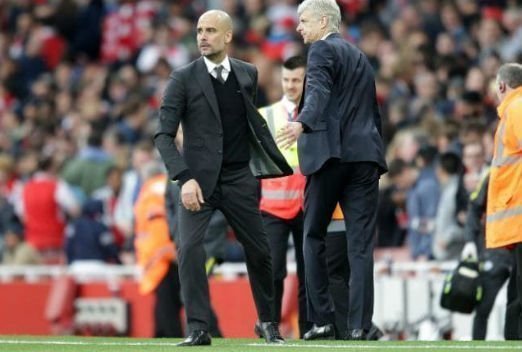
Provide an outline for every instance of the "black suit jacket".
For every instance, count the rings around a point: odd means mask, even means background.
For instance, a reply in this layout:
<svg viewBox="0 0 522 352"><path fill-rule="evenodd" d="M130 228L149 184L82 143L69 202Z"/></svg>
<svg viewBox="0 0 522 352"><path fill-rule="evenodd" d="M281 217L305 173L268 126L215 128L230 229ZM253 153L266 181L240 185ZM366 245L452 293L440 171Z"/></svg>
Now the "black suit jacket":
<svg viewBox="0 0 522 352"><path fill-rule="evenodd" d="M319 170L328 159L338 158L343 162L376 162L384 173L387 169L381 132L381 120L378 108L373 70L366 56L358 49L344 40L340 34L332 33L326 39L315 42L309 47L304 102L297 120L304 124L305 131L298 140L299 159L301 171L307 176Z"/></svg>
<svg viewBox="0 0 522 352"><path fill-rule="evenodd" d="M213 192L221 169L223 153L223 133L218 103L204 59L201 57L186 66L172 73L165 91L159 114L159 128L154 137L156 145L163 159L171 179L176 180L181 173L188 169L201 186L204 196L209 197ZM287 163L277 147L264 119L260 116L254 104L257 90L257 71L254 65L229 57L232 72L236 75L245 104L249 128L250 169L257 178L286 176L292 173L292 169ZM178 151L174 143L174 138L181 122L184 131L183 155Z"/></svg>

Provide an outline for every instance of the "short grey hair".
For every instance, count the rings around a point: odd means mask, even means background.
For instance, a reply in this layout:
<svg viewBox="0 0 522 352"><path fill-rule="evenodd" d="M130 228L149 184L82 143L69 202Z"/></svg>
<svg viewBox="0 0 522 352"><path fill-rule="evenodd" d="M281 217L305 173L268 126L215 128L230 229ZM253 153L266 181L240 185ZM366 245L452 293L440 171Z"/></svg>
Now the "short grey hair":
<svg viewBox="0 0 522 352"><path fill-rule="evenodd" d="M329 29L333 31L338 31L341 23L341 14L340 9L338 5L335 0L304 0L298 7L297 11L299 16L305 11L308 10L316 17L322 17L324 16L328 18Z"/></svg>
<svg viewBox="0 0 522 352"><path fill-rule="evenodd" d="M501 66L498 71L496 79L497 79L497 82L503 82L512 89L515 89L522 86L522 65L517 63L508 63Z"/></svg>

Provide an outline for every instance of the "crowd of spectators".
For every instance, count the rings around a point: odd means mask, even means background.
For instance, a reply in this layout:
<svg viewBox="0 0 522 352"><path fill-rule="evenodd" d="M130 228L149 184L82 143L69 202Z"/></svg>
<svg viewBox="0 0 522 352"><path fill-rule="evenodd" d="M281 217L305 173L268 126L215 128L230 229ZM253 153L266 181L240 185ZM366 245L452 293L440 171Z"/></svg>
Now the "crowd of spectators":
<svg viewBox="0 0 522 352"><path fill-rule="evenodd" d="M132 262L132 205L140 186L140 167L156 155L150 140L156 126L156 112L170 72L199 56L195 41L195 22L199 15L209 8L222 8L234 18L235 32L231 55L255 64L259 71L258 107L274 102L281 97L279 64L286 58L307 50L296 33L298 0L104 0L7 0L0 3L0 239L9 238L9 246L3 245L4 258L15 258L12 244L23 238L34 251L21 257L40 262L59 262L69 239L78 228L80 214L105 224L110 236L104 230L97 244L116 247L127 254L122 262ZM378 247L410 246L412 259L451 259L448 233L458 237L465 211L466 195L475 188L492 155L492 138L497 118L493 86L497 68L504 62L522 62L522 3L516 0L339 0L343 16L341 34L365 52L374 68L390 172L381 182ZM103 203L103 215L92 211L92 198ZM439 203L439 198L454 201L450 211Z"/></svg>

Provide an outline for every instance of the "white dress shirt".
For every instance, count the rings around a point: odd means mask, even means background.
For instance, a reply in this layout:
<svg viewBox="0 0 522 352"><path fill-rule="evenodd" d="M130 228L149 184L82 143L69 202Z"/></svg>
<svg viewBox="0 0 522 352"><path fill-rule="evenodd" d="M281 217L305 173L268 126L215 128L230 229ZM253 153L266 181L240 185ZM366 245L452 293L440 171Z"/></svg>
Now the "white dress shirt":
<svg viewBox="0 0 522 352"><path fill-rule="evenodd" d="M216 67L220 65L223 66L222 75L223 80L226 81L231 70L230 62L228 56L226 56L222 62L218 64L215 63L203 56L205 64L209 73L210 74L215 78L217 78L217 74L215 70Z"/></svg>
<svg viewBox="0 0 522 352"><path fill-rule="evenodd" d="M293 102L289 100L286 96L283 96L282 100L281 98L281 102L286 111L288 115L289 120L294 121L295 117L294 115L296 111L297 105Z"/></svg>

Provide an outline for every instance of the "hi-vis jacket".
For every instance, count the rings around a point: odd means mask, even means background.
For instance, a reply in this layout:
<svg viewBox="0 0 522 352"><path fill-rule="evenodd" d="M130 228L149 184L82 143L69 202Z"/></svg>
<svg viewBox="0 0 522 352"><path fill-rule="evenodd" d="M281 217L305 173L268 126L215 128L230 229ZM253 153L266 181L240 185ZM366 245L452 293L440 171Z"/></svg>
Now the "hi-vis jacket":
<svg viewBox="0 0 522 352"><path fill-rule="evenodd" d="M138 264L144 272L139 287L140 293L145 294L153 292L166 275L172 262L175 258L175 248L173 243L170 238L169 229L166 214L165 200L166 182L166 175L160 175L152 178L143 184L134 207L135 221L135 231L136 235L135 244L136 255Z"/></svg>
<svg viewBox="0 0 522 352"><path fill-rule="evenodd" d="M494 248L508 246L522 241L522 108L522 87L519 87L507 95L498 107L498 115L500 119L495 136L495 149L491 167L488 193L486 227L486 248Z"/></svg>
<svg viewBox="0 0 522 352"><path fill-rule="evenodd" d="M283 219L292 219L296 217L303 207L304 190L306 179L299 170L297 147L297 143L294 143L289 149L281 151L287 162L294 170L294 174L285 177L261 180L261 193L260 210ZM270 131L275 138L277 131L284 127L291 117L284 104L283 99L270 106L260 109L259 112L267 122Z"/></svg>

